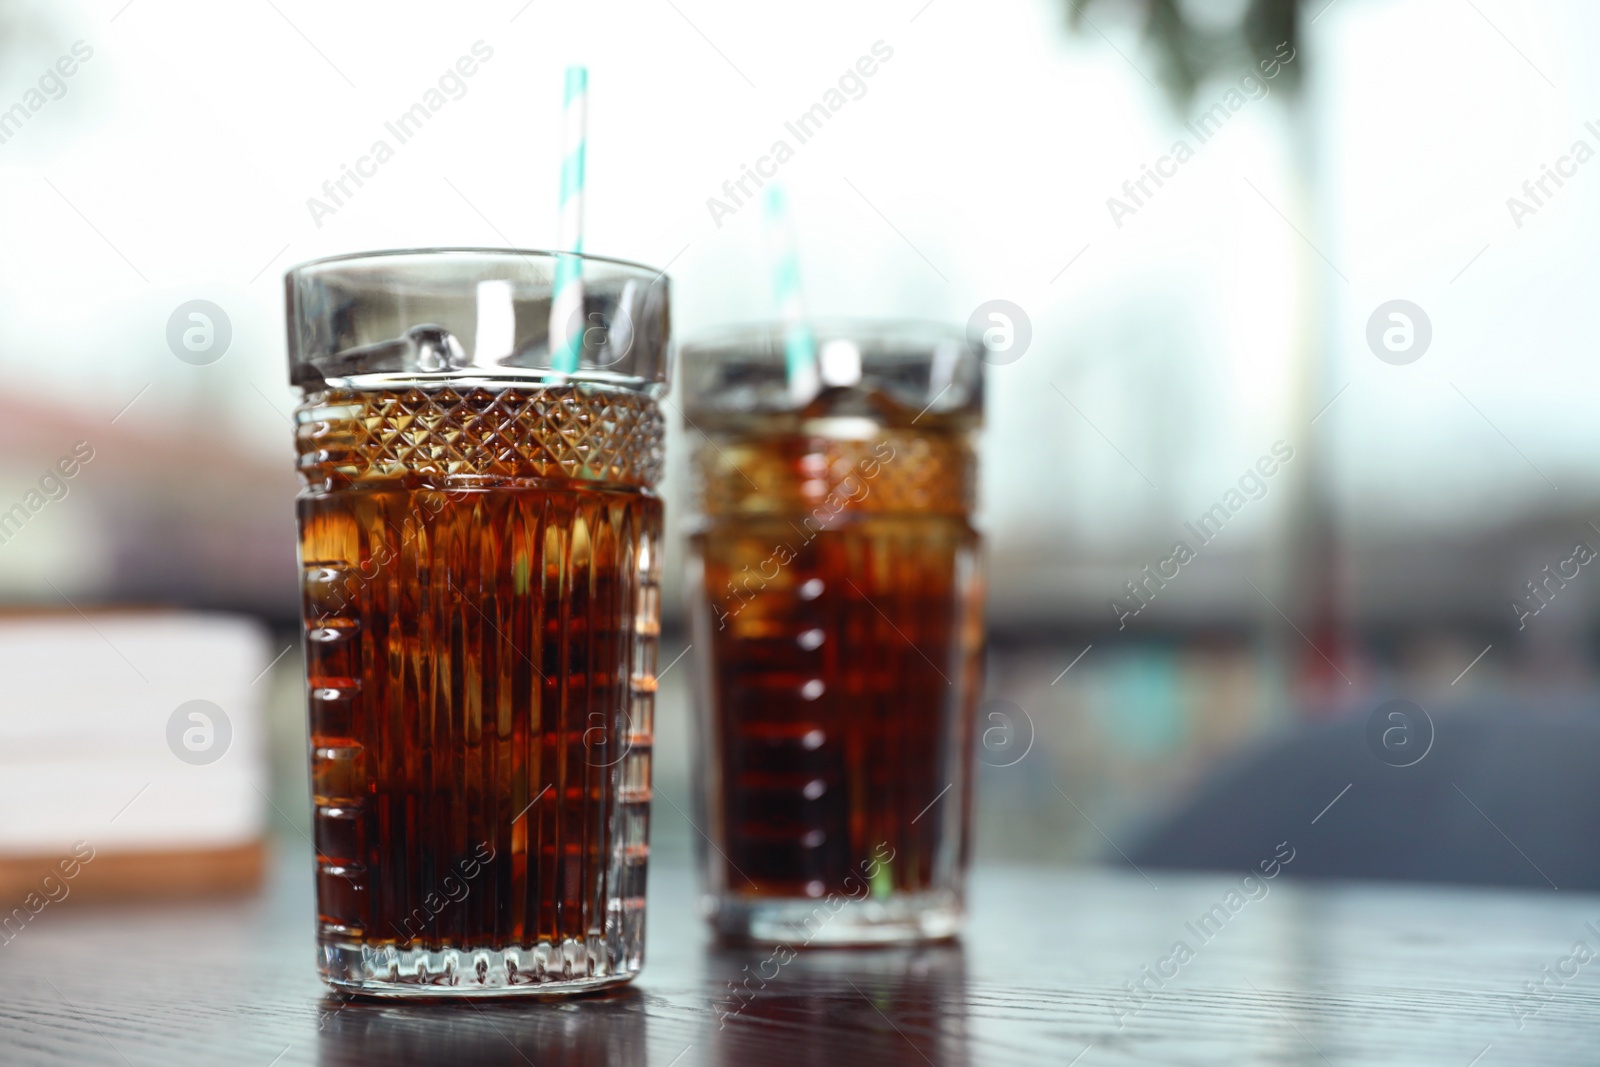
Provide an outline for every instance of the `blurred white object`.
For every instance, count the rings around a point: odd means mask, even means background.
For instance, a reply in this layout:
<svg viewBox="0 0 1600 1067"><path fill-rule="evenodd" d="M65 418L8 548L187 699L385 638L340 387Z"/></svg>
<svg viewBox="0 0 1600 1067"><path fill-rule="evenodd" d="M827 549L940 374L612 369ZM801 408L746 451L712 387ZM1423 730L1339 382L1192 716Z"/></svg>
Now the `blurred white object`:
<svg viewBox="0 0 1600 1067"><path fill-rule="evenodd" d="M261 680L272 658L266 630L253 620L223 615L152 612L0 617L0 677L6 680L0 703L0 858L66 856L75 842L86 841L97 853L176 852L238 848L259 842L265 830L267 774L263 712L266 685Z"/></svg>

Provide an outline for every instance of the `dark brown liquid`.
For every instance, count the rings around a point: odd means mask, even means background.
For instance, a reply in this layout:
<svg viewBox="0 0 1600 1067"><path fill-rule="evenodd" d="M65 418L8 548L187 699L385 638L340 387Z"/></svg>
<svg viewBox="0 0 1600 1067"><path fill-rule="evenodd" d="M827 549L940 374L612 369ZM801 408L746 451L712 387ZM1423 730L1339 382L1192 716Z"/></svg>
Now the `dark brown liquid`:
<svg viewBox="0 0 1600 1067"><path fill-rule="evenodd" d="M397 408L364 396L333 397L324 410L335 416L302 428L302 466L317 475L299 500L321 932L325 942L438 950L588 943L642 922L647 835L660 503L642 487L535 476L563 472L531 465L509 442L534 450L546 423L500 393ZM421 432L467 458L429 457L414 445Z"/></svg>
<svg viewBox="0 0 1600 1067"><path fill-rule="evenodd" d="M709 740L718 783L710 792L713 817L727 891L746 895L799 897L842 894L913 892L948 884L963 860L971 705L976 683L977 627L976 535L966 517L959 486L926 485L965 471L948 453L965 449L961 441L912 434L855 448L799 435L724 441L716 462L739 466L763 489L746 493L735 514L717 515L717 488L710 489L712 514L695 540L710 609L701 630L709 635ZM782 500L782 486L798 484L821 509L801 510ZM777 517L750 513L761 506L777 508Z"/></svg>

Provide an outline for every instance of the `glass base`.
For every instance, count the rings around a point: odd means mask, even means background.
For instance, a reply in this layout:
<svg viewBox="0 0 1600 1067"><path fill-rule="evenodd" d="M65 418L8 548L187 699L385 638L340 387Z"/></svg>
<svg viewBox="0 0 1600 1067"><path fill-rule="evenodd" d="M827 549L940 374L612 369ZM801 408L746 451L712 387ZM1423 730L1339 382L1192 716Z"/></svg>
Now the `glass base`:
<svg viewBox="0 0 1600 1067"><path fill-rule="evenodd" d="M890 896L884 899L855 900L844 896L768 898L707 895L701 906L717 933L730 940L768 945L845 947L937 941L957 937L964 920L964 907L959 893L946 889Z"/></svg>
<svg viewBox="0 0 1600 1067"><path fill-rule="evenodd" d="M587 946L575 940L559 946L543 944L530 948L443 950L374 948L356 943L325 943L321 949L321 974L327 983L341 992L364 996L399 998L441 998L554 997L588 993L629 982L639 973L643 962L640 956L625 961L609 960L603 946Z"/></svg>

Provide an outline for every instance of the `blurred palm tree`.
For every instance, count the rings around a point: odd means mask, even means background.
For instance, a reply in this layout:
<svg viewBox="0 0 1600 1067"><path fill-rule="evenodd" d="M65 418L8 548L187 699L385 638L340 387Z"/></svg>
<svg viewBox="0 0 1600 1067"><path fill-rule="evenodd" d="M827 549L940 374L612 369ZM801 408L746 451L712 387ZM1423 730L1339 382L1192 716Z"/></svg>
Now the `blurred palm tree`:
<svg viewBox="0 0 1600 1067"><path fill-rule="evenodd" d="M1272 584L1282 596L1281 603L1309 637L1310 647L1285 634L1275 618L1267 616L1277 650L1294 665L1292 683L1302 714L1328 711L1347 698L1345 676L1334 663L1349 664L1355 641L1345 598L1345 558L1339 550L1335 512L1327 466L1328 450L1313 427L1295 444L1300 455L1291 484L1286 549L1274 559ZM1105 37L1088 12L1105 8L1140 25L1142 35L1161 62L1159 74L1175 110L1183 111L1208 77L1232 78L1241 70L1252 70L1286 41L1302 56L1301 0L1066 0L1069 25L1080 33L1084 26ZM1317 268L1301 268L1307 305L1298 381L1287 401L1301 426L1333 398ZM1294 124L1291 154L1295 185L1303 191L1313 184L1316 135L1308 115L1300 114ZM1300 99L1305 59L1283 65L1274 84L1287 90L1292 108ZM1286 205L1300 235L1321 233L1312 196L1303 204ZM1336 0L1308 0L1314 22Z"/></svg>
<svg viewBox="0 0 1600 1067"><path fill-rule="evenodd" d="M1299 0L1066 0L1071 27L1080 29L1086 24L1095 29L1086 9L1101 7L1129 13L1142 24L1142 33L1162 61L1160 76L1176 105L1187 104L1199 85L1212 75L1254 68L1258 59L1272 55L1279 44L1286 41L1298 51L1300 25ZM1298 86L1302 67L1291 63L1283 68L1284 84L1292 90Z"/></svg>

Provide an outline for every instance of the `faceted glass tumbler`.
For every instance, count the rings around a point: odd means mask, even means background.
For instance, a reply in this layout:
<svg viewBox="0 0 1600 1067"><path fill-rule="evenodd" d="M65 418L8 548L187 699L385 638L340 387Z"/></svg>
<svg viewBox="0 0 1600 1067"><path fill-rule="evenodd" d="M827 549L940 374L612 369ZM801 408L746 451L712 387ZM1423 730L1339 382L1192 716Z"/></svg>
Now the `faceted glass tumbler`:
<svg viewBox="0 0 1600 1067"><path fill-rule="evenodd" d="M719 932L731 938L792 946L917 941L953 936L962 925L970 817L974 719L983 645L980 537L971 520L978 471L972 442L981 422L982 381L977 350L960 332L916 323L845 323L816 326L814 380L797 388L784 353L792 341L779 326L732 330L685 346L686 415L701 440L692 460L697 514L692 531L691 606L698 661L697 727L706 914Z"/></svg>
<svg viewBox="0 0 1600 1067"><path fill-rule="evenodd" d="M663 420L657 403L667 388L668 282L659 272L631 264L572 256L582 288L575 323L551 320L557 256L530 251L424 250L345 257L303 265L287 275L291 375L304 393L294 421L302 487L298 499L321 975L339 990L385 996L495 996L578 992L629 980L642 968L659 596ZM577 354L577 369L562 365L554 350Z"/></svg>

